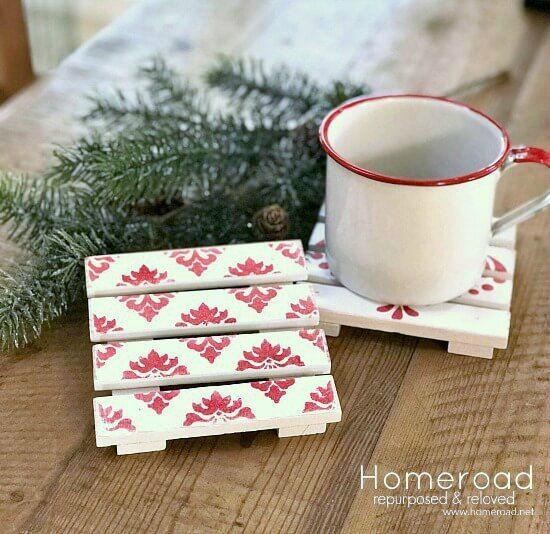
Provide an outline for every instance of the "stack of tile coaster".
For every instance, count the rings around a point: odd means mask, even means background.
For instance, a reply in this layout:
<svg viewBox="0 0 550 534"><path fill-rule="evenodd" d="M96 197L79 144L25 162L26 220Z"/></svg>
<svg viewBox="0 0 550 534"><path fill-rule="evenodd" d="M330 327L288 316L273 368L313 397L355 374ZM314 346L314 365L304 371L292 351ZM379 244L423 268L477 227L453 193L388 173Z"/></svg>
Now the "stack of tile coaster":
<svg viewBox="0 0 550 534"><path fill-rule="evenodd" d="M423 307L399 306L388 303L376 303L345 289L331 273L325 254L324 205L319 214L319 219L310 238L306 257L308 268L308 279L312 284L320 310L321 324L327 335L337 336L342 325L399 333L447 341L449 353L486 358L492 358L494 348L506 348L508 340L515 259L516 227L493 236L482 279L466 293L451 301L443 304Z"/></svg>
<svg viewBox="0 0 550 534"><path fill-rule="evenodd" d="M318 327L319 313L309 284L294 284L307 279L303 249L299 240L90 257L85 260L91 342L99 343L92 347L95 390L112 390L112 395L93 399L97 446L116 445L119 454L160 450L166 448L166 440L191 437L277 428L280 437L324 433L327 424L341 420L341 410L330 369L330 359L323 331Z"/></svg>

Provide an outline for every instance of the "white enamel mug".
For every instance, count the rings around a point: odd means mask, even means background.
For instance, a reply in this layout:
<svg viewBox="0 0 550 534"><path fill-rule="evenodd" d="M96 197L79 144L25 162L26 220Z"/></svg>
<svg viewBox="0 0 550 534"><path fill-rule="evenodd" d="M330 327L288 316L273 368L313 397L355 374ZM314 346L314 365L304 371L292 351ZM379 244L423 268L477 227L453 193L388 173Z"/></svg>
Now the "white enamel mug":
<svg viewBox="0 0 550 534"><path fill-rule="evenodd" d="M503 170L513 163L536 162L550 166L550 153L540 148L511 148L507 132L488 116L464 104L443 98L419 95L391 95L379 97L361 97L344 103L326 116L320 128L320 142L327 153L326 216L326 252L331 271L344 286L359 294L379 302L406 305L427 305L448 301L462 294L475 285L481 276L492 232L521 222L549 205L549 192L493 221L493 206L496 186Z"/></svg>

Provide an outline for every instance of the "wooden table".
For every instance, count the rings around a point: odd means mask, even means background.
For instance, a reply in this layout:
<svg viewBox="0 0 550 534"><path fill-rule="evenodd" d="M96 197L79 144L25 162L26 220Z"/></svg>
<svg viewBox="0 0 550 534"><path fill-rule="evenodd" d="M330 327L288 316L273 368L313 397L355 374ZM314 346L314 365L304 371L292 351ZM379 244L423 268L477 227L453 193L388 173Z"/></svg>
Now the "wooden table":
<svg viewBox="0 0 550 534"><path fill-rule="evenodd" d="M549 218L546 214L523 225L519 232L519 252L509 348L488 361L447 354L439 342L348 328L330 343L334 373L345 416L324 435L280 440L272 432L172 441L164 452L117 458L113 449L97 449L93 439L91 357L84 309L53 326L38 342L18 353L0 356L0 522L3 531L76 532L170 531L185 532L548 532L549 464L549 318L550 307ZM548 84L550 77L550 32L545 15L524 12L520 2L507 0L399 1L222 1L148 2L132 10L68 59L51 77L0 108L0 161L3 167L36 170L45 164L51 143L72 139L80 129L75 118L86 106L84 94L116 84L130 87L135 67L157 50L188 75L195 77L217 51L263 57L269 63L285 61L321 78L348 75L367 81L379 92L397 88L441 94L460 84L501 69L510 70L511 80L471 96L467 100L509 126L513 141L550 147ZM381 470L473 471L521 470L533 464L535 489L518 494L517 507L535 507L534 517L444 517L439 506L385 508L373 504L374 489L359 490L359 465L371 472L376 463ZM508 208L545 189L549 175L541 168L523 165L507 174L498 197L498 209Z"/></svg>

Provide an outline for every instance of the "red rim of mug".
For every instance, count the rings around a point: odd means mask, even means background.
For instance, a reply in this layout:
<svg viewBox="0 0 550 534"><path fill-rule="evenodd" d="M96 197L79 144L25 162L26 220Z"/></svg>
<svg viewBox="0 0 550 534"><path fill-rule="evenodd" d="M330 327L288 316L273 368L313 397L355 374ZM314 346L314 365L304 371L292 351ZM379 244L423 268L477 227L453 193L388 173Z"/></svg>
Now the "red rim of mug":
<svg viewBox="0 0 550 534"><path fill-rule="evenodd" d="M417 94L397 94L371 97L364 96L349 100L329 112L322 122L319 131L320 143L328 156L345 168L357 174L377 181L401 185L422 186L441 186L458 184L478 179L488 175L498 169L505 161L510 150L510 142L508 134L500 124L484 113L466 104L448 98ZM403 177L394 177L371 171L353 164L340 155L331 145L328 139L329 128L333 120L346 110L363 103L385 99L395 99L397 98L414 98L443 101L468 110L482 117L496 127L500 132L504 141L504 149L497 159L489 165L479 170L461 176L442 178L431 177L423 180L407 179Z"/></svg>

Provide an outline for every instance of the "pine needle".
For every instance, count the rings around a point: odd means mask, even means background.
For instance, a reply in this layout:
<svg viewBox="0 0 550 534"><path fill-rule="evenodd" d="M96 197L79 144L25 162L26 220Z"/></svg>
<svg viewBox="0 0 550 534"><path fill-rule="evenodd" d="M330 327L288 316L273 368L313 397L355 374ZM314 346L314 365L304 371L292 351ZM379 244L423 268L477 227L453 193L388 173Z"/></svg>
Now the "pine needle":
<svg viewBox="0 0 550 534"><path fill-rule="evenodd" d="M138 72L135 91L115 90L90 97L90 109L83 118L90 131L71 146L55 148L52 165L39 176L0 174L0 224L7 225L9 238L21 248L25 259L0 271L0 350L5 351L23 346L40 336L45 325L68 311L84 294L84 257L94 255L152 249L252 241L258 238L252 216L263 206L277 202L289 212L292 237L307 239L322 199L324 188L324 156L316 139L319 121L329 109L344 100L368 92L368 87L344 82L324 86L284 66L269 70L260 60L220 57L206 74L208 88L226 95L229 103L222 111L211 105L208 92L190 85L160 58L154 58Z"/></svg>

